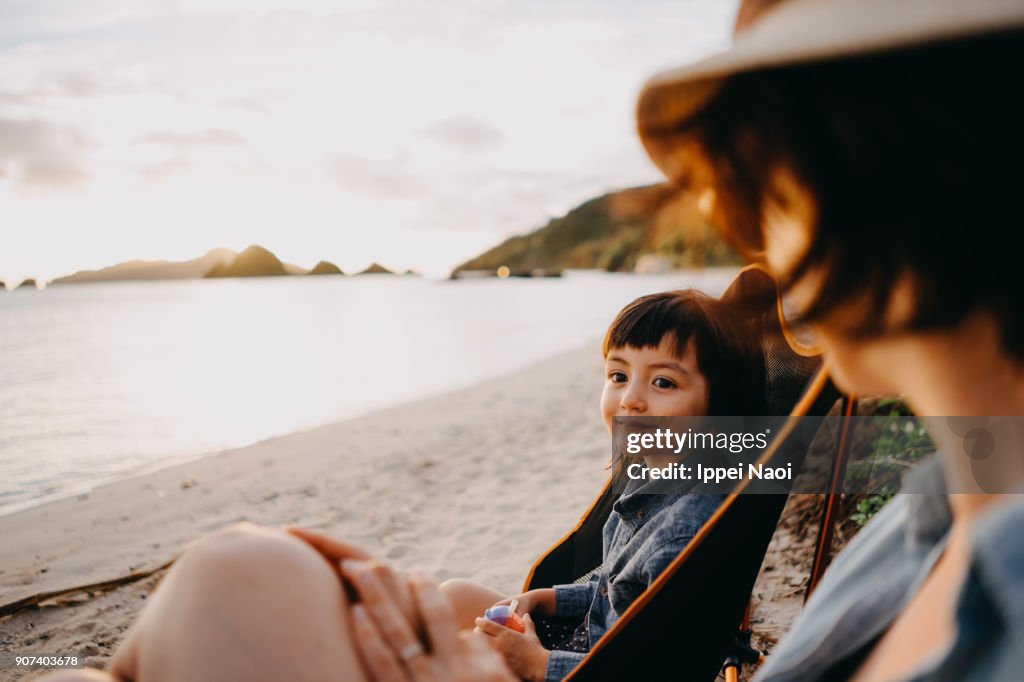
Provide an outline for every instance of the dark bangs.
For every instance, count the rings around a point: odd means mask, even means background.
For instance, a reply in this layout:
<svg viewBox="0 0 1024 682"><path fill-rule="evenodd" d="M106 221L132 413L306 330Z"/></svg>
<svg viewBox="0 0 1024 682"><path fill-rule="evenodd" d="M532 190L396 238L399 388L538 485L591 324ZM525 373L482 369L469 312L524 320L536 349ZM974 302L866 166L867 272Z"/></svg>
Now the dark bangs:
<svg viewBox="0 0 1024 682"><path fill-rule="evenodd" d="M644 296L634 301L621 310L606 333L603 345L603 354L606 358L614 348L632 347L641 349L658 347L669 334L674 341L674 355L680 359L685 355L699 310L697 302L699 291L685 296L680 292L665 292Z"/></svg>

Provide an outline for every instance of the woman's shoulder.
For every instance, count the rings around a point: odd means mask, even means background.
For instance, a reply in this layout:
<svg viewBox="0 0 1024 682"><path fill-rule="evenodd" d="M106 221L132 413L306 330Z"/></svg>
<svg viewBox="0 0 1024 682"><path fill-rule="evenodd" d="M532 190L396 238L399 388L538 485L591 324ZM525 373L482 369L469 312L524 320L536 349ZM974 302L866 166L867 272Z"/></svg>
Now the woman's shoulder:
<svg viewBox="0 0 1024 682"><path fill-rule="evenodd" d="M874 623L889 621L898 610L904 597L930 560L948 529L948 505L938 459L918 465L919 469L904 479L904 486L834 559L801 613L760 672L761 680L775 680L781 671L819 670L834 664L839 652ZM796 679L787 673L777 679ZM828 644L827 640L841 644Z"/></svg>

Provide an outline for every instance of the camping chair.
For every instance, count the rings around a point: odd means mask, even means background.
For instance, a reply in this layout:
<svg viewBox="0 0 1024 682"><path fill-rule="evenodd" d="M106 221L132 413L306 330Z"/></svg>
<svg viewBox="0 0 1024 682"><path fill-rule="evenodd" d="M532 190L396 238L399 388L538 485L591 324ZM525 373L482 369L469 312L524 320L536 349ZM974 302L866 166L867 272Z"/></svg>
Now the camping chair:
<svg viewBox="0 0 1024 682"><path fill-rule="evenodd" d="M756 661L757 653L744 646L736 631L746 629L747 604L769 543L788 497L784 494L738 494L748 483L742 481L658 579L627 609L567 679L577 682L614 679L673 680L714 680L730 656L735 670L743 659ZM798 342L784 321L776 283L762 267L752 266L742 270L722 298L742 306L760 337L765 360L769 411L780 416L825 416L840 397L814 351ZM536 561L526 580L524 590L572 583L599 569L602 559L602 529L616 498L611 478L574 529ZM763 462L782 454L799 463L810 445L791 419L773 439L759 461Z"/></svg>

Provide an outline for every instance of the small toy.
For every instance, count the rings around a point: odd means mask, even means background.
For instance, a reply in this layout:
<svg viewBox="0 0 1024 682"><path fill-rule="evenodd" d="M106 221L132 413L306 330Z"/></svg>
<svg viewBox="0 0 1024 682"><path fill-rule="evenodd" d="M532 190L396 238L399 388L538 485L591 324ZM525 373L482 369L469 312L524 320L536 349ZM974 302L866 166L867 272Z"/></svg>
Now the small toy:
<svg viewBox="0 0 1024 682"><path fill-rule="evenodd" d="M492 607L486 610L484 616L486 619L513 630L521 633L525 632L525 627L523 619L516 611L518 600L513 600L509 605L500 605Z"/></svg>

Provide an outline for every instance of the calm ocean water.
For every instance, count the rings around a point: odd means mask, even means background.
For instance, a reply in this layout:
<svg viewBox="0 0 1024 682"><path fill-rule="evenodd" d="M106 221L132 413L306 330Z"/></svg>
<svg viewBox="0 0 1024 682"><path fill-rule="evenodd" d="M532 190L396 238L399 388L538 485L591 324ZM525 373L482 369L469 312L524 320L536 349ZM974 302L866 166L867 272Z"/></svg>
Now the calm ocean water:
<svg viewBox="0 0 1024 682"><path fill-rule="evenodd" d="M509 372L599 337L621 305L644 293L690 285L719 294L735 270L709 270L650 277L576 272L559 279L441 281L387 276L94 284L0 293L0 514L80 491L121 476L462 387Z"/></svg>

